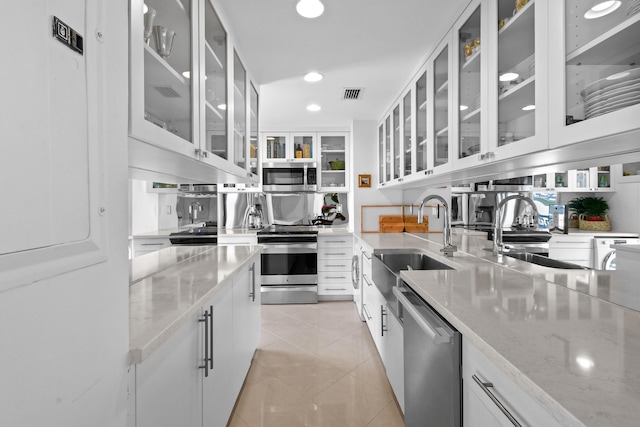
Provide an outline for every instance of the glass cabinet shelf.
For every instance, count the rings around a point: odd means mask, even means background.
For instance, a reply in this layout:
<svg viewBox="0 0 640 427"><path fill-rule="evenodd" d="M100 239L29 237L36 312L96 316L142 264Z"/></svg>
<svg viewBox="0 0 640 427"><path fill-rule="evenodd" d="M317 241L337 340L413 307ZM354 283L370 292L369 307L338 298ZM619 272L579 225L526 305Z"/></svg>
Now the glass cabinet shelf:
<svg viewBox="0 0 640 427"><path fill-rule="evenodd" d="M565 0L565 32L566 100L565 123L569 125L579 121L586 120L640 103L640 69L637 65L640 61L640 10L636 1L616 2L619 7L611 7L603 12L595 14L590 9L592 3L576 0Z"/></svg>
<svg viewBox="0 0 640 427"><path fill-rule="evenodd" d="M461 159L480 152L481 110L481 87L483 83L481 65L481 6L478 6L467 20L457 31L457 38L460 47L459 51L458 96L459 115L458 150L458 158Z"/></svg>

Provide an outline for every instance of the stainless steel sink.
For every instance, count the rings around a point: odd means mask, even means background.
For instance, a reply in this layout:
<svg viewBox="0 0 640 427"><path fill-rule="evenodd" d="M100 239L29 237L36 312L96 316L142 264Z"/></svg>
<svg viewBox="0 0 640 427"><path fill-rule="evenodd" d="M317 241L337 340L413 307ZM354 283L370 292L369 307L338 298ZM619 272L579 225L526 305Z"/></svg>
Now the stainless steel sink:
<svg viewBox="0 0 640 427"><path fill-rule="evenodd" d="M400 270L452 270L453 268L433 258L422 252L416 251L389 252L385 251L374 252L374 256L378 258L390 271L396 275L399 275Z"/></svg>
<svg viewBox="0 0 640 427"><path fill-rule="evenodd" d="M588 270L588 268L575 264L567 262L560 261L543 256L532 253L503 253L503 255L538 265L546 267L562 269L581 269Z"/></svg>
<svg viewBox="0 0 640 427"><path fill-rule="evenodd" d="M397 317L398 303L397 298L393 292L393 287L400 284L400 271L405 270L453 270L453 268L431 257L425 253L417 249L392 249L388 250L378 250L374 251L372 259L372 266L373 282L380 291L385 297L389 307Z"/></svg>

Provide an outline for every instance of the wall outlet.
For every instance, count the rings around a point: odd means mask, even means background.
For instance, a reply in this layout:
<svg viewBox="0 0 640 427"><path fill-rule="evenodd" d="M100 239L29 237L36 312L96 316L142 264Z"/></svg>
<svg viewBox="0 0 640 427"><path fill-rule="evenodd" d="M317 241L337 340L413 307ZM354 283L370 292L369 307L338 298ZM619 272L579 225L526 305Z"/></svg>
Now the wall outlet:
<svg viewBox="0 0 640 427"><path fill-rule="evenodd" d="M171 205L166 205L166 215L171 215L172 209Z"/></svg>

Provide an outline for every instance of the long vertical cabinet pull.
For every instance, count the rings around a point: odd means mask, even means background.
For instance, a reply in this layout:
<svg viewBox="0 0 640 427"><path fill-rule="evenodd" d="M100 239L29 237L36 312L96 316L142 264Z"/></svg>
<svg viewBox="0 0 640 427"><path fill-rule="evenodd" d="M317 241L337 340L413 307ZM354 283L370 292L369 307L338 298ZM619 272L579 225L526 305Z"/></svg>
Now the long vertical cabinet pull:
<svg viewBox="0 0 640 427"><path fill-rule="evenodd" d="M208 316L209 316L210 325L209 332L210 336L209 343L209 365L211 370L213 370L214 366L213 356L214 352L214 340L213 309L213 305L210 305L210 308Z"/></svg>
<svg viewBox="0 0 640 427"><path fill-rule="evenodd" d="M210 351L209 342L210 335L209 326L210 326L209 319L209 312L205 310L203 317L197 321L205 323L205 332L204 339L205 337L204 350L204 365L199 366L200 369L205 369L205 377L208 377L209 373L209 349Z"/></svg>
<svg viewBox="0 0 640 427"><path fill-rule="evenodd" d="M387 312L384 307L384 305L381 305L381 336L385 337L384 336L384 332L387 332L388 330L385 325L385 323L384 321L387 316Z"/></svg>
<svg viewBox="0 0 640 427"><path fill-rule="evenodd" d="M253 300L251 301L255 301L256 283L256 278L255 276L256 272L255 265L255 261L248 270L251 272L251 281L252 285L251 289L252 289L249 295L249 297Z"/></svg>
<svg viewBox="0 0 640 427"><path fill-rule="evenodd" d="M498 399L489 389L489 387L493 387L493 383L489 382L482 381L477 375L473 374L472 377L473 379L499 409L515 427L521 427L521 425L516 419Z"/></svg>

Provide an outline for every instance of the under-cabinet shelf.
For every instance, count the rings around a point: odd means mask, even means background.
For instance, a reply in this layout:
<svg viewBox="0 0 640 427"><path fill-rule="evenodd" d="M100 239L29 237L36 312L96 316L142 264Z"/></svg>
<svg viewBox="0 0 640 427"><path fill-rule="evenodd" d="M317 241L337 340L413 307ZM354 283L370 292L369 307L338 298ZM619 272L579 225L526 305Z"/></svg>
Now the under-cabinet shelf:
<svg viewBox="0 0 640 427"><path fill-rule="evenodd" d="M473 123L480 123L480 114L481 110L482 109L478 108L468 114L462 117L462 118L461 122L464 123L468 124Z"/></svg>
<svg viewBox="0 0 640 427"><path fill-rule="evenodd" d="M439 137L444 136L448 134L448 127L446 127L440 130L435 132L436 137Z"/></svg>
<svg viewBox="0 0 640 427"><path fill-rule="evenodd" d="M224 118L222 114L212 105L207 101L205 101L205 105L208 111L210 111L215 115L221 120L224 120Z"/></svg>
<svg viewBox="0 0 640 427"><path fill-rule="evenodd" d="M480 72L480 53L481 55L480 47L475 49L473 54L467 57L461 68L461 72Z"/></svg>
<svg viewBox="0 0 640 427"><path fill-rule="evenodd" d="M168 63L162 58L149 46L144 44L145 68L145 105L146 110L155 116L163 120L168 119L190 121L190 104L184 101L191 99L191 87L188 80L181 75Z"/></svg>
<svg viewBox="0 0 640 427"><path fill-rule="evenodd" d="M448 89L448 81L446 81L438 88L437 89L435 93L436 96L447 93Z"/></svg>
<svg viewBox="0 0 640 427"><path fill-rule="evenodd" d="M621 53L624 59L634 50L637 52L640 47L637 36L637 29L636 25L640 25L640 14L635 14L618 25L579 48L567 54L566 59L567 65L588 65L617 64L619 61L614 57Z"/></svg>

